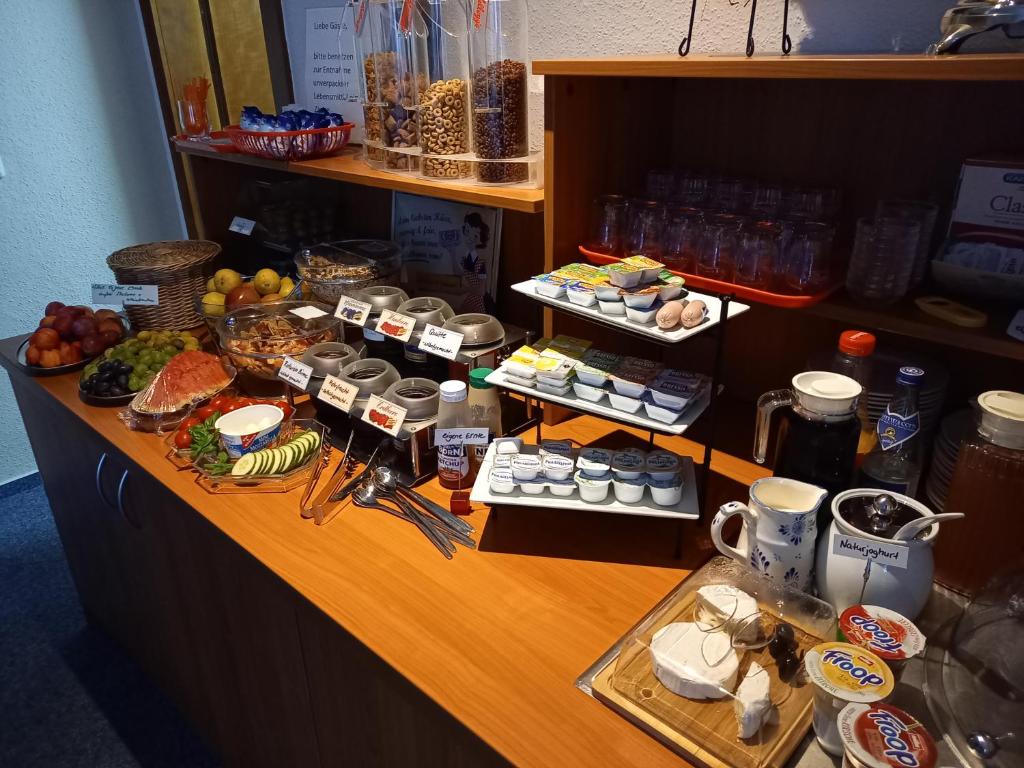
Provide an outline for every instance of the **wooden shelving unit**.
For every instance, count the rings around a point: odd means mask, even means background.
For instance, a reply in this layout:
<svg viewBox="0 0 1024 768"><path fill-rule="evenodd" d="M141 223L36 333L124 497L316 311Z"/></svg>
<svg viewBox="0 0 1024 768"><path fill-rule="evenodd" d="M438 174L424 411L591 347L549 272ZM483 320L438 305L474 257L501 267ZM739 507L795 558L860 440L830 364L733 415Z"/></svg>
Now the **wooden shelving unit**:
<svg viewBox="0 0 1024 768"><path fill-rule="evenodd" d="M483 186L466 183L430 181L412 176L378 170L370 167L358 157L358 148L348 148L339 156L296 162L273 161L239 153L219 153L201 145L190 145L183 142L174 142L175 149L182 154L197 156L291 173L299 175L316 177L365 186L435 197L465 203L482 205L528 213L536 213L544 211L544 190L518 187Z"/></svg>

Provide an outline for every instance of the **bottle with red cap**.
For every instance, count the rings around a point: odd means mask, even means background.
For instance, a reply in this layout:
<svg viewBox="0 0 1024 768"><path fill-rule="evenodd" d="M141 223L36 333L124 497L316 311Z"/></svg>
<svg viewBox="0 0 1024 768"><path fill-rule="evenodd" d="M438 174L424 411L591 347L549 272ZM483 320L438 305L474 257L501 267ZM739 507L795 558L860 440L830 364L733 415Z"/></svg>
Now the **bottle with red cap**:
<svg viewBox="0 0 1024 768"><path fill-rule="evenodd" d="M832 370L847 376L861 384L862 388L857 411L861 426L861 433L857 449L856 466L859 467L864 458L874 447L877 441L876 431L868 415L867 405L872 363L871 356L875 350L876 342L875 336L868 332L856 330L846 330L840 335L837 352L833 361Z"/></svg>

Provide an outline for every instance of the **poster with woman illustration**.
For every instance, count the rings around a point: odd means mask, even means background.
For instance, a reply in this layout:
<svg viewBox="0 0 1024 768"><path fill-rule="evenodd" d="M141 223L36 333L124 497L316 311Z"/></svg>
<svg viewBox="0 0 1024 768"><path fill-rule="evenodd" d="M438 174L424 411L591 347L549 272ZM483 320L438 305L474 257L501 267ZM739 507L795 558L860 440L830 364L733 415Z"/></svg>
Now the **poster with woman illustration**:
<svg viewBox="0 0 1024 768"><path fill-rule="evenodd" d="M494 314L501 232L501 210L469 205L396 192L393 206L392 237L402 248L404 281L416 296L435 296L448 302L457 313L480 312Z"/></svg>

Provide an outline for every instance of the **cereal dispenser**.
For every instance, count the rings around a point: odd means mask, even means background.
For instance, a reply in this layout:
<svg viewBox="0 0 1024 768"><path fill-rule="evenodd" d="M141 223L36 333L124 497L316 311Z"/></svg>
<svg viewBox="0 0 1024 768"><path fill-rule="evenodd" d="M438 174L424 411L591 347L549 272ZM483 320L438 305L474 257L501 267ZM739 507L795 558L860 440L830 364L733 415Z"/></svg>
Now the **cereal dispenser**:
<svg viewBox="0 0 1024 768"><path fill-rule="evenodd" d="M446 159L438 156L462 155L471 151L468 112L469 93L468 22L465 0L431 0L424 9L428 38L428 69L429 85L421 98L419 110L420 142L422 153L421 171L424 176L434 178L463 178L472 174L472 164L464 160Z"/></svg>
<svg viewBox="0 0 1024 768"><path fill-rule="evenodd" d="M390 11L387 0L361 0L354 5L355 21L355 46L357 58L361 63L361 93L364 122L363 154L367 164L382 168L385 158L383 150L383 122L386 106L383 97L385 91L395 84L395 57L394 38L391 34Z"/></svg>
<svg viewBox="0 0 1024 768"><path fill-rule="evenodd" d="M481 161L476 163L476 176L479 181L491 183L511 183L525 181L529 177L528 106L528 14L526 0L474 0L470 3L471 15L469 22L470 62L472 72L471 93L474 150ZM485 162L504 158L524 158L521 162Z"/></svg>
<svg viewBox="0 0 1024 768"><path fill-rule="evenodd" d="M415 0L387 0L390 35L395 53L393 81L386 86L382 93L382 137L385 148L385 164L388 169L415 170L418 164L416 153L408 151L419 146L419 128L416 114L423 94L427 87L427 31L424 18ZM407 151L388 151L388 147Z"/></svg>

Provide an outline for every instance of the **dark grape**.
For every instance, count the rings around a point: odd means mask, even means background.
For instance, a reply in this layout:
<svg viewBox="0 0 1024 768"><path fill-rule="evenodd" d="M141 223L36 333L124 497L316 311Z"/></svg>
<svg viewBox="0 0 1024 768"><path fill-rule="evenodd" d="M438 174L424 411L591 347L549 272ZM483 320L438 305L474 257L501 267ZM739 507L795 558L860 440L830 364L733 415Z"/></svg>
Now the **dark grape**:
<svg viewBox="0 0 1024 768"><path fill-rule="evenodd" d="M126 389L128 386L128 375L125 373L120 373L117 377L116 382L117 386L122 389Z"/></svg>

